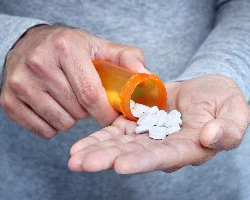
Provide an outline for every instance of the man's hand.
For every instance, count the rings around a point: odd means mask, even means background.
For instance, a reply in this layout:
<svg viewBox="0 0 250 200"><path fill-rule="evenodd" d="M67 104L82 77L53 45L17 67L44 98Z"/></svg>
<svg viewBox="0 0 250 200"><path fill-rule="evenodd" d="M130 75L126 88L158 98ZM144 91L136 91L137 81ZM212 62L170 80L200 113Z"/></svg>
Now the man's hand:
<svg viewBox="0 0 250 200"><path fill-rule="evenodd" d="M93 60L98 59L108 60L116 64L130 68L135 71L145 71L144 66L144 57L142 51L138 48L119 45L113 42L96 37L81 30L56 25L52 26L46 25L41 25L29 29L18 41L8 53L3 74L3 80L1 96L1 105L8 119L17 123L23 127L43 138L52 138L59 130L66 131L72 127L78 119L82 119L92 117L96 119L100 125L106 126L112 123L119 115L110 105L100 79L92 63Z"/></svg>
<svg viewBox="0 0 250 200"><path fill-rule="evenodd" d="M168 136L163 140L154 140L149 138L147 133L138 135L134 133L136 123L128 120L121 116L117 118L113 125L95 133L77 142L71 149L71 158L69 161L69 169L79 172L84 171L96 172L95 171L113 169L118 173L144 173L158 170L162 170L166 172L172 172L188 165L200 165L213 158L220 150L230 150L235 148L239 145L250 122L250 109L243 95L235 82L227 77L219 75L207 75L181 82L167 83L166 88L168 92L168 99L166 109L168 112L175 109L179 110L182 114L182 129Z"/></svg>

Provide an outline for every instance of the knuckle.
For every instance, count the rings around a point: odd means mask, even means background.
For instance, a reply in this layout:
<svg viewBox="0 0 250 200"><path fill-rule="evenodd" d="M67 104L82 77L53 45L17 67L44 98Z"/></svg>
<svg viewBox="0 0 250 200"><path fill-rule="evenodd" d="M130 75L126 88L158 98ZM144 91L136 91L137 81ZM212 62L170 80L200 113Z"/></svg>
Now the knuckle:
<svg viewBox="0 0 250 200"><path fill-rule="evenodd" d="M60 130L65 132L69 130L75 125L76 121L77 120L75 120L71 118L72 119L63 120L63 123Z"/></svg>
<svg viewBox="0 0 250 200"><path fill-rule="evenodd" d="M33 73L38 74L45 74L47 70L46 69L44 62L44 58L46 57L44 53L44 50L40 49L37 48L28 54L25 61L26 66L29 67L29 68Z"/></svg>
<svg viewBox="0 0 250 200"><path fill-rule="evenodd" d="M123 60L121 61L127 61L125 62L132 60L130 59L135 60L135 59L143 64L145 64L145 59L144 54L141 48L137 47L132 47L128 46L130 47L126 47L121 50L117 55L117 60L119 61Z"/></svg>
<svg viewBox="0 0 250 200"><path fill-rule="evenodd" d="M76 122L76 120L74 119L61 114L62 113L57 112L49 106L45 109L44 110L44 117L52 126L61 131L67 131L72 127L73 127Z"/></svg>
<svg viewBox="0 0 250 200"><path fill-rule="evenodd" d="M47 128L36 126L30 126L26 128L28 129L26 130L28 130L36 135L45 139L50 139L52 138L57 134L58 130L51 128Z"/></svg>
<svg viewBox="0 0 250 200"><path fill-rule="evenodd" d="M39 51L37 47L36 49L34 49L30 52L28 53L26 59L26 63L28 66L37 65L41 62L41 57L39 55Z"/></svg>
<svg viewBox="0 0 250 200"><path fill-rule="evenodd" d="M144 54L141 48L137 47L134 47L131 46L124 48L123 51L120 52L123 53L130 55L131 54L132 55L136 55L138 57L144 57Z"/></svg>
<svg viewBox="0 0 250 200"><path fill-rule="evenodd" d="M1 106L3 109L5 113L9 120L14 121L10 119L11 117L11 113L15 110L12 102L11 98L10 98L6 95L2 94L1 97Z"/></svg>
<svg viewBox="0 0 250 200"><path fill-rule="evenodd" d="M71 43L73 36L72 37L73 31L69 29L67 30L65 30L58 33L53 37L53 44L54 48L62 54L66 56L70 51L69 52L69 48L71 48Z"/></svg>
<svg viewBox="0 0 250 200"><path fill-rule="evenodd" d="M6 116L6 118L10 121L14 121L12 122L18 123L23 117L22 113L23 109L23 106L17 102L16 102L15 98L14 98L10 95L3 95L5 96L1 96L1 106Z"/></svg>
<svg viewBox="0 0 250 200"><path fill-rule="evenodd" d="M130 54L137 57L137 58L144 59L144 54L141 48L137 47L129 47L131 48L127 49L129 54Z"/></svg>
<svg viewBox="0 0 250 200"><path fill-rule="evenodd" d="M80 94L81 101L80 101L83 106L88 108L89 107L90 107L95 104L98 100L98 92L97 92L98 90L92 85L90 84L92 83L87 83L89 84L85 84L84 87L81 87L79 96Z"/></svg>
<svg viewBox="0 0 250 200"><path fill-rule="evenodd" d="M28 92L28 88L26 84L25 83L24 78L23 80L22 76L18 75L14 75L10 77L8 83L9 86L11 90L18 94L27 94Z"/></svg>
<svg viewBox="0 0 250 200"><path fill-rule="evenodd" d="M135 49L133 49L135 53L136 54L141 57L145 56L144 55L144 54L141 48L137 47L132 47Z"/></svg>

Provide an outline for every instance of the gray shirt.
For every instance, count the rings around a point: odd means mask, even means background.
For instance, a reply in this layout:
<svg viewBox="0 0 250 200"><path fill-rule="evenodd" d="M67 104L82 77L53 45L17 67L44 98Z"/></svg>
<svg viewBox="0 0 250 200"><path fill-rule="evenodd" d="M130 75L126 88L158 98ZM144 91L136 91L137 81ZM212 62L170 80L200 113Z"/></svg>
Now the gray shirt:
<svg viewBox="0 0 250 200"><path fill-rule="evenodd" d="M3 68L6 55L9 50L18 39L28 28L40 23L58 23L80 28L100 37L122 44L141 47L145 55L147 68L160 77L163 81L184 80L206 74L221 74L229 76L237 82L249 102L250 99L250 1L246 0L219 1L209 0L171 0L167 1L131 0L124 1L108 0L88 0L84 1L74 0L54 0L30 1L0 0L0 68ZM1 108L0 111L1 123L0 128L1 135L0 146L1 161L0 166L0 199L110 199L243 199L250 199L249 182L246 175L250 173L248 157L245 153L250 151L246 144L250 140L246 136L241 146L233 151L221 153L211 161L198 168L192 167L186 167L172 174L165 174L161 172L156 172L140 175L119 175L111 171L92 173L71 173L67 167L68 156L70 147L78 140L100 129L94 120L81 120L67 133L61 132L54 138L48 141L39 138L6 119Z"/></svg>

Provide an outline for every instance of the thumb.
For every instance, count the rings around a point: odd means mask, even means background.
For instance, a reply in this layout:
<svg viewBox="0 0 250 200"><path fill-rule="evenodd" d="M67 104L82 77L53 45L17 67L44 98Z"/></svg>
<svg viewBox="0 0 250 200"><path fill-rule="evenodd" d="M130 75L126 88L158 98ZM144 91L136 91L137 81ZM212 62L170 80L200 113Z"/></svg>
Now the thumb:
<svg viewBox="0 0 250 200"><path fill-rule="evenodd" d="M230 150L235 148L240 145L244 135L249 125L250 119L250 109L247 103L242 95L238 96L231 97L229 101L225 102L219 111L217 118L209 121L205 124L201 130L200 137L200 141L203 146L215 149L222 150Z"/></svg>
<svg viewBox="0 0 250 200"><path fill-rule="evenodd" d="M143 52L139 47L135 47L118 44L108 40L104 40L106 41L102 43L102 51L98 51L101 53L97 58L98 59L102 59L107 60L114 63L115 64L128 68L136 72L145 73L149 73L147 69L146 71L145 64L145 58Z"/></svg>
<svg viewBox="0 0 250 200"><path fill-rule="evenodd" d="M232 120L226 119L215 119L206 123L201 130L200 139L201 144L206 147L219 150L230 150L235 148L240 145L240 144L245 132L245 130L240 129L236 122Z"/></svg>

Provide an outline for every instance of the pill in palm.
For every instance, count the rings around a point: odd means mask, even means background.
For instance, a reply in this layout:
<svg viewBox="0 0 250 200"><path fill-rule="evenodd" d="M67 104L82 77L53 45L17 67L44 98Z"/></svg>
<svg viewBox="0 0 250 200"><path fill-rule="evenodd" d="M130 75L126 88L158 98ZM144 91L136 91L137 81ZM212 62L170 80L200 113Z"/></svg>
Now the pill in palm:
<svg viewBox="0 0 250 200"><path fill-rule="evenodd" d="M179 124L176 124L172 126L165 128L167 129L166 132L167 135L171 134L180 130L181 128Z"/></svg>
<svg viewBox="0 0 250 200"><path fill-rule="evenodd" d="M148 113L155 114L159 112L159 110L157 106L154 106L152 107L146 111Z"/></svg>
<svg viewBox="0 0 250 200"><path fill-rule="evenodd" d="M167 128L165 127L154 127L150 129L149 132L149 137L153 139L164 139L166 137L167 133Z"/></svg>
<svg viewBox="0 0 250 200"><path fill-rule="evenodd" d="M149 132L149 137L155 139L163 139L168 135L180 130L182 125L181 114L180 112L176 110L172 110L169 114L163 110L159 110L157 106L149 107L142 104L137 103L133 102L130 102L131 106L131 111L134 116L138 118L138 119L137 123L138 125L135 129L136 134L145 133L145 132Z"/></svg>
<svg viewBox="0 0 250 200"><path fill-rule="evenodd" d="M165 110L160 110L156 115L158 116L158 120L156 124L156 126L160 126L158 127L162 126L165 126L165 121L167 120L167 116L168 116L167 112L163 111Z"/></svg>
<svg viewBox="0 0 250 200"><path fill-rule="evenodd" d="M143 115L143 112L139 111L135 109L131 109L131 112L134 117L139 118Z"/></svg>
<svg viewBox="0 0 250 200"><path fill-rule="evenodd" d="M155 114L154 115L153 113L152 118L150 122L151 125L154 126L156 125L159 120L159 116Z"/></svg>
<svg viewBox="0 0 250 200"><path fill-rule="evenodd" d="M150 125L143 125L141 126L137 126L135 129L135 133L138 134L148 132L151 128L152 130L152 126Z"/></svg>
<svg viewBox="0 0 250 200"><path fill-rule="evenodd" d="M144 115L143 113L139 119L138 119L137 123L140 127L140 125L144 125L149 124L153 117L153 115L149 113L144 113Z"/></svg>
<svg viewBox="0 0 250 200"><path fill-rule="evenodd" d="M147 106L142 104L136 103L135 102L134 108L135 110L143 112L146 112L151 108Z"/></svg>
<svg viewBox="0 0 250 200"><path fill-rule="evenodd" d="M182 121L181 118L177 117L178 118L169 118L171 119L168 118L165 122L165 126L168 127L173 125L176 124L182 125Z"/></svg>
<svg viewBox="0 0 250 200"><path fill-rule="evenodd" d="M168 114L168 118L180 118L181 117L181 113L177 110L173 110Z"/></svg>

